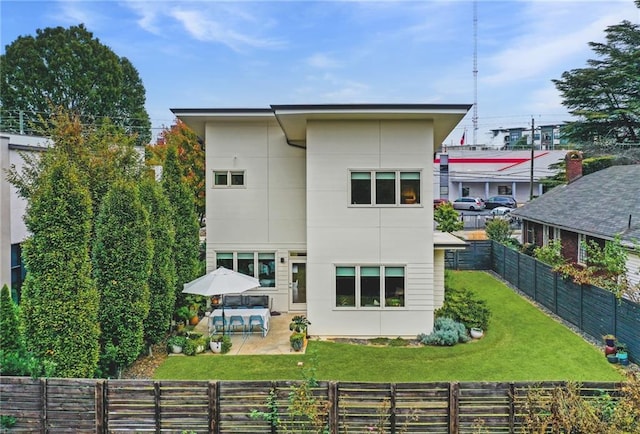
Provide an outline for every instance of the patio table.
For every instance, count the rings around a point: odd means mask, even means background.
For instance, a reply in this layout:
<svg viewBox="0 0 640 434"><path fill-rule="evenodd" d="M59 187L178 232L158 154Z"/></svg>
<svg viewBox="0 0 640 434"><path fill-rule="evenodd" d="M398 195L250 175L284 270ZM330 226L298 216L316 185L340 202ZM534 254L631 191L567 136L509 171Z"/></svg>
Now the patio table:
<svg viewBox="0 0 640 434"><path fill-rule="evenodd" d="M250 317L254 315L258 315L263 319L264 329L263 336L267 334L269 329L270 315L270 310L266 308L225 308L224 313L225 321L228 322L231 316L241 316L248 327ZM213 330L213 318L217 316L222 317L223 313L223 309L215 309L209 317L209 330Z"/></svg>

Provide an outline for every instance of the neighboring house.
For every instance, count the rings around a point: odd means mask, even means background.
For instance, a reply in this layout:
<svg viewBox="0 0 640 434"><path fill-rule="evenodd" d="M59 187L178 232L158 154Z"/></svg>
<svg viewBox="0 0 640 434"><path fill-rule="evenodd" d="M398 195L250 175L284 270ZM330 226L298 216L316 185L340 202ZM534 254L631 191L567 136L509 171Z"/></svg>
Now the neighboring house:
<svg viewBox="0 0 640 434"><path fill-rule="evenodd" d="M21 257L21 244L29 235L23 219L27 202L23 198L19 197L16 190L6 179L7 171L13 164L19 171L24 165L22 154L39 153L50 145L50 140L42 137L13 134L0 132L0 287L6 283L12 290L14 297L19 297L20 291L25 273Z"/></svg>
<svg viewBox="0 0 640 434"><path fill-rule="evenodd" d="M485 199L492 196L501 195L513 196L519 204L529 201L531 185L531 151L490 151L484 150L474 151L449 148L448 152L437 154L434 160L434 194L438 197L454 200L460 197L481 197ZM561 162L567 151L534 151L533 171L533 189L534 197L544 194L541 179L557 174L557 169L551 169L550 165ZM448 172L444 165L446 160L448 164Z"/></svg>
<svg viewBox="0 0 640 434"><path fill-rule="evenodd" d="M444 249L464 248L465 243L449 234L433 233L433 151L469 110L469 105L371 105L275 105L265 109L172 109L173 113L204 139L206 148L206 177L207 269L211 270L222 265L260 279L261 287L253 292L270 295L271 310L306 313L311 323L310 332L318 336L412 336L432 330L434 310L442 305L444 294Z"/></svg>
<svg viewBox="0 0 640 434"><path fill-rule="evenodd" d="M582 176L582 155L577 152L570 152L566 155L568 184L556 187L535 200L511 213L522 220L522 238L524 243L530 243L540 246L547 245L550 240L561 239L563 256L572 263L585 264L588 260L582 243L593 239L602 246L605 242L619 236L629 251L627 266L629 282L638 285L640 261L637 248L640 242L640 165L615 166Z"/></svg>

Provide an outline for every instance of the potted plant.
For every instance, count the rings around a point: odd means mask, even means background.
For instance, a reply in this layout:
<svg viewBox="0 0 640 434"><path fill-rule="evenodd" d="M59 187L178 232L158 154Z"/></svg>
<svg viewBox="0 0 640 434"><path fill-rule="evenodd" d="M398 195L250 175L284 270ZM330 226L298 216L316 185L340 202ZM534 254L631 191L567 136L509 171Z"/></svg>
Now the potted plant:
<svg viewBox="0 0 640 434"><path fill-rule="evenodd" d="M290 344L293 350L296 351L301 351L304 346L305 334L304 332L298 332L294 331L290 336Z"/></svg>
<svg viewBox="0 0 640 434"><path fill-rule="evenodd" d="M182 352L187 340L186 337L182 336L175 335L170 338L167 342L168 347L171 351L171 352L176 354Z"/></svg>
<svg viewBox="0 0 640 434"><path fill-rule="evenodd" d="M175 315L182 323L184 325L188 324L190 319L191 319L191 313L189 307L185 306L180 306L176 311Z"/></svg>
<svg viewBox="0 0 640 434"><path fill-rule="evenodd" d="M626 344L624 343L617 343L616 348L616 357L618 358L618 362L622 365L628 365L629 361L628 360L628 349Z"/></svg>
<svg viewBox="0 0 640 434"><path fill-rule="evenodd" d="M472 338L476 339L480 339L483 335L483 331L481 328L477 327L474 327L470 328L470 334Z"/></svg>
<svg viewBox="0 0 640 434"><path fill-rule="evenodd" d="M610 347L614 347L616 339L614 335L610 334L608 334L603 336L603 340L604 340L606 346Z"/></svg>
<svg viewBox="0 0 640 434"><path fill-rule="evenodd" d="M307 327L311 324L305 316L300 315L293 316L289 326L289 329L294 332L300 333L304 333L306 338Z"/></svg>
<svg viewBox="0 0 640 434"><path fill-rule="evenodd" d="M213 353L221 353L222 351L223 339L224 341L225 336L221 334L217 334L212 336L211 337L209 343L210 348Z"/></svg>
<svg viewBox="0 0 640 434"><path fill-rule="evenodd" d="M199 303L194 302L193 301L189 307L189 321L191 325L197 325L199 322L199 311L200 307Z"/></svg>

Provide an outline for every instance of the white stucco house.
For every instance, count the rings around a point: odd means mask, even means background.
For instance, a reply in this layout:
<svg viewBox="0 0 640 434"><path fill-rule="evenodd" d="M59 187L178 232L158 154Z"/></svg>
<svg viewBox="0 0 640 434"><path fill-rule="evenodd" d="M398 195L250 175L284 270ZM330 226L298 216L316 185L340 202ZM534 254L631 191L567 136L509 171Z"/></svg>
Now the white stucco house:
<svg viewBox="0 0 640 434"><path fill-rule="evenodd" d="M15 189L6 179L6 171L13 165L20 171L25 164L23 155L34 153L38 154L52 144L49 138L0 132L0 287L5 284L11 288L14 296L18 298L25 272L21 258L21 244L29 234L23 219L27 204L26 200L20 197Z"/></svg>
<svg viewBox="0 0 640 434"><path fill-rule="evenodd" d="M434 310L442 305L444 294L444 249L465 247L463 242L448 234L433 233L433 152L467 112L471 105L421 104L366 104L362 105L275 105L262 109L171 109L175 115L193 129L206 142L206 176L207 266L209 271L221 265L257 277L262 285L253 292L270 296L271 310L305 313L311 322L309 332L314 336L411 337L432 330Z"/></svg>

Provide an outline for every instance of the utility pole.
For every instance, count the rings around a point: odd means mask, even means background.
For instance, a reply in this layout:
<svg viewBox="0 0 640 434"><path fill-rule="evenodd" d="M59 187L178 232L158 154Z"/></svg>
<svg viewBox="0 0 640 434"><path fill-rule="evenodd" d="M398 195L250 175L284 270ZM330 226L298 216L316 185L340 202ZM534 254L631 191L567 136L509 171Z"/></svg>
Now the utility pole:
<svg viewBox="0 0 640 434"><path fill-rule="evenodd" d="M473 51L473 67L474 89L474 96L473 115L472 119L473 127L473 147L477 146L478 115L478 108L477 85L478 70L477 59L477 30L478 26L477 5L477 0L474 0L473 5L473 38L474 44Z"/></svg>
<svg viewBox="0 0 640 434"><path fill-rule="evenodd" d="M530 186L529 199L532 200L534 195L533 193L534 187L533 189L534 175L534 157L535 143L534 136L535 128L534 123L534 119L532 116L531 123L531 151L530 174Z"/></svg>

